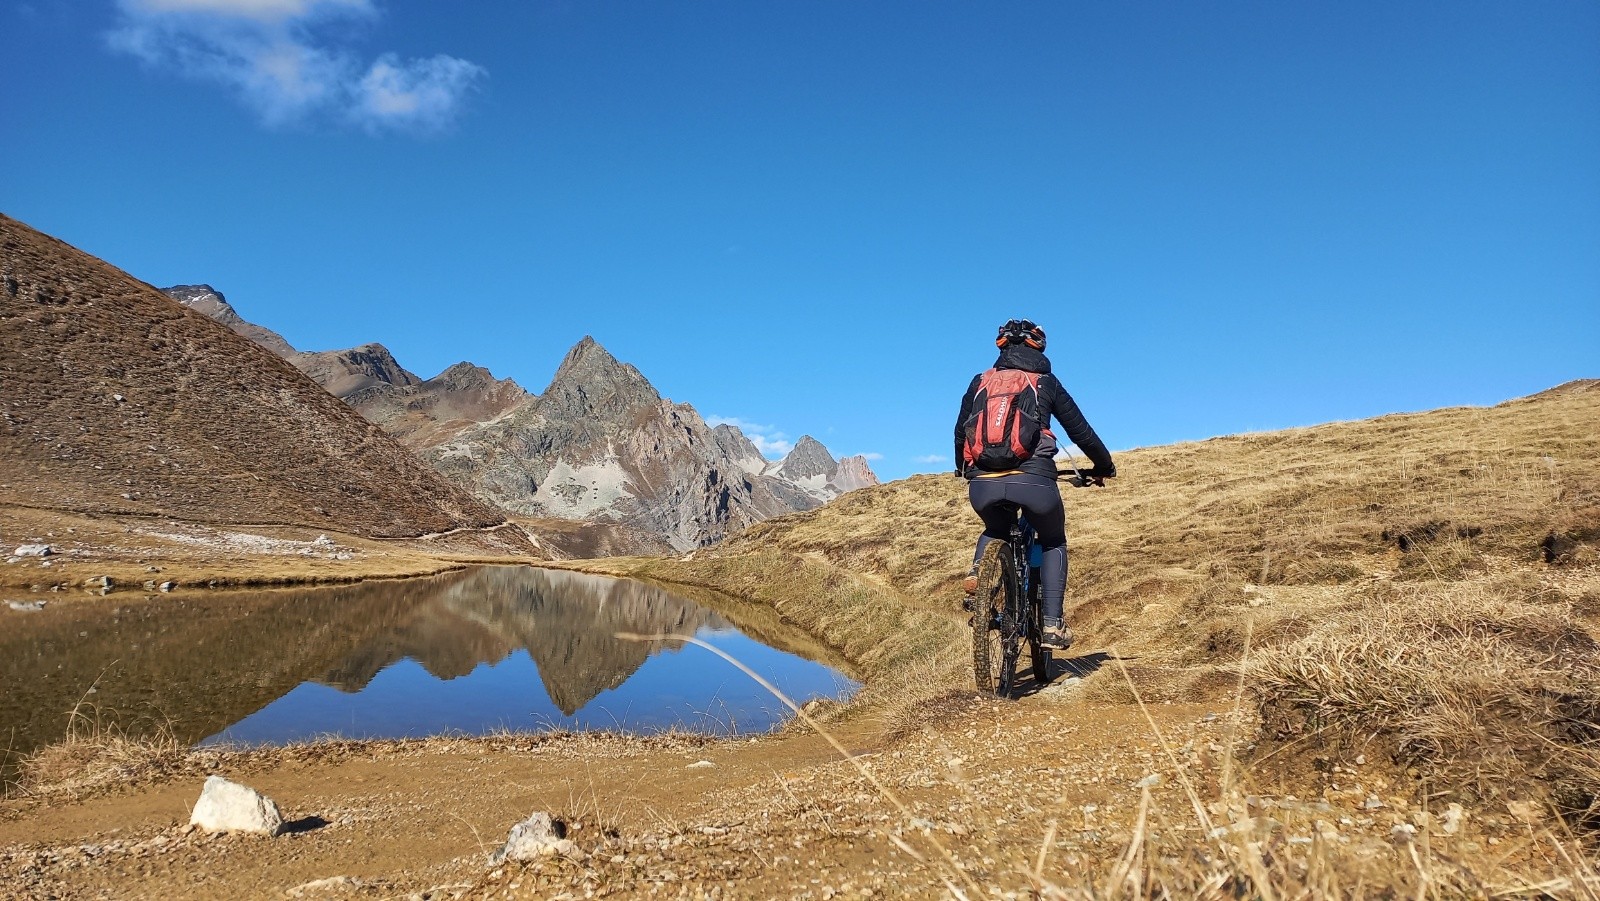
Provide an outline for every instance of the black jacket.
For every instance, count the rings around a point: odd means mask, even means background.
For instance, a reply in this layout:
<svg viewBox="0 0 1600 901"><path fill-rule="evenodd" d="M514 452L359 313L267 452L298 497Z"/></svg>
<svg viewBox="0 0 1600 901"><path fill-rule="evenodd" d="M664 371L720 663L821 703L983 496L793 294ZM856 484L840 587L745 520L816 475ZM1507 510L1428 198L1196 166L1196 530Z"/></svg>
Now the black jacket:
<svg viewBox="0 0 1600 901"><path fill-rule="evenodd" d="M1021 471L1054 477L1057 469L1054 459L1059 447L1048 427L1051 415L1064 428L1069 439L1089 457L1100 477L1115 475L1115 466L1108 451L1057 378L1050 373L1050 362L1042 352L1023 345L1013 345L1003 348L993 368L1022 370L1041 374L1038 384L1041 434L1032 457L1021 465ZM955 451L956 471L972 478L979 470L966 467L962 456L966 438L965 429L982 376L981 372L974 377L963 398L955 427Z"/></svg>

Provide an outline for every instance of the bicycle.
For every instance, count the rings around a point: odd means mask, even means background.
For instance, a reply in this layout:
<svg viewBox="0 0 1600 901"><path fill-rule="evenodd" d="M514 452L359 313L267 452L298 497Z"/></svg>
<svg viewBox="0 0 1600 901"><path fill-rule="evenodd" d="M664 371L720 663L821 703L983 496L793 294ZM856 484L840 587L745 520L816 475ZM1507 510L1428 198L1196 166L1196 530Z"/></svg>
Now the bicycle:
<svg viewBox="0 0 1600 901"><path fill-rule="evenodd" d="M972 618L974 675L978 691L1003 697L1012 696L1024 641L1029 651L1033 680L1041 686L1051 682L1052 649L1042 644L1043 612L1039 597L1042 550L1035 540L1035 531L1019 508L1008 538L990 540L979 563L978 582ZM1092 478L1075 468L1056 477L1075 487L1104 486L1104 479Z"/></svg>

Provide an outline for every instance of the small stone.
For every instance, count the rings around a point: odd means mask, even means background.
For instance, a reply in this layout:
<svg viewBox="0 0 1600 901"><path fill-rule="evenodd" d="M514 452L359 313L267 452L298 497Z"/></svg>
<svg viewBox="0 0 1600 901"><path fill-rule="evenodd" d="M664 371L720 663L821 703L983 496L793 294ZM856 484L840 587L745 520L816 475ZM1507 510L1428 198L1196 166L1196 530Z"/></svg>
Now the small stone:
<svg viewBox="0 0 1600 901"><path fill-rule="evenodd" d="M158 587L159 591L165 593L170 592L177 587L177 583L173 581L169 580L161 583Z"/></svg>
<svg viewBox="0 0 1600 901"><path fill-rule="evenodd" d="M43 609L46 603L44 600L32 601L23 601L11 600L6 602L8 607L12 610L22 612L35 612Z"/></svg>
<svg viewBox="0 0 1600 901"><path fill-rule="evenodd" d="M324 534L320 534L311 544L321 547L330 547L334 546L334 541Z"/></svg>
<svg viewBox="0 0 1600 901"><path fill-rule="evenodd" d="M290 898L299 898L313 896L329 890L340 891L350 888L360 888L363 884L361 880L348 876L335 876L304 883L287 890L285 894Z"/></svg>
<svg viewBox="0 0 1600 901"><path fill-rule="evenodd" d="M278 807L272 800L245 786L214 775L207 778L200 797L192 813L190 824L210 832L248 832L275 836L282 830L283 820Z"/></svg>
<svg viewBox="0 0 1600 901"><path fill-rule="evenodd" d="M1358 766L1365 765L1367 759L1365 755L1361 754L1356 757L1354 763Z"/></svg>
<svg viewBox="0 0 1600 901"><path fill-rule="evenodd" d="M1511 801L1506 804L1507 811L1519 821L1525 824L1535 824L1541 819L1539 806L1533 803L1525 801Z"/></svg>
<svg viewBox="0 0 1600 901"><path fill-rule="evenodd" d="M82 586L89 589L104 591L110 591L115 585L115 581L108 576L101 575L84 580Z"/></svg>
<svg viewBox="0 0 1600 901"><path fill-rule="evenodd" d="M29 557L47 557L57 553L51 544L24 544L14 550L12 556L20 558Z"/></svg>
<svg viewBox="0 0 1600 901"><path fill-rule="evenodd" d="M1465 817L1465 811L1462 805L1458 803L1450 803L1440 821L1440 830L1444 835L1453 836L1459 832Z"/></svg>
<svg viewBox="0 0 1600 901"><path fill-rule="evenodd" d="M1391 838L1409 841L1417 832L1417 827L1409 823L1401 823L1395 825L1391 831Z"/></svg>
<svg viewBox="0 0 1600 901"><path fill-rule="evenodd" d="M715 764L707 760L700 760L685 766L689 769L696 769L711 768L715 766Z"/></svg>
<svg viewBox="0 0 1600 901"><path fill-rule="evenodd" d="M153 565L145 567L145 572L150 573L157 573L161 572L161 567Z"/></svg>
<svg viewBox="0 0 1600 901"><path fill-rule="evenodd" d="M1363 809L1370 810L1380 809L1384 806L1382 800L1375 794L1369 794L1362 805Z"/></svg>
<svg viewBox="0 0 1600 901"><path fill-rule="evenodd" d="M157 587L157 583L153 580L146 580L143 584L143 589L146 591L154 591Z"/></svg>
<svg viewBox="0 0 1600 901"><path fill-rule="evenodd" d="M120 394L113 394L112 397L113 401L117 403L121 403L125 402L125 396L119 393Z"/></svg>
<svg viewBox="0 0 1600 901"><path fill-rule="evenodd" d="M529 860L560 855L577 857L581 853L575 843L563 837L559 826L549 813L540 811L535 813L512 828L505 844L489 858L489 866L497 866L508 860Z"/></svg>
<svg viewBox="0 0 1600 901"><path fill-rule="evenodd" d="M1163 777L1158 773L1152 773L1134 783L1134 787L1142 789L1155 787L1161 783Z"/></svg>

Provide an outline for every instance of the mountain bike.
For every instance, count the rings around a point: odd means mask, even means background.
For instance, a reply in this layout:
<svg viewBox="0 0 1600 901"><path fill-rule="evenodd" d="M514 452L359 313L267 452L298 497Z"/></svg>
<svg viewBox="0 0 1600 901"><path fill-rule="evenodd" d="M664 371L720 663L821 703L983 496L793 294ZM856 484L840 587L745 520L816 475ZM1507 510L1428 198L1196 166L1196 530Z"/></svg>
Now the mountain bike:
<svg viewBox="0 0 1600 901"><path fill-rule="evenodd" d="M1008 698L1014 693L1018 665L1024 643L1029 652L1033 680L1043 687L1051 681L1052 650L1042 643L1043 613L1039 595L1042 550L1037 543L1035 531L1018 508L1016 520L1007 539L992 539L986 546L978 568L978 584L972 617L974 674L978 691ZM1075 469L1058 474L1057 479L1077 487L1105 484Z"/></svg>

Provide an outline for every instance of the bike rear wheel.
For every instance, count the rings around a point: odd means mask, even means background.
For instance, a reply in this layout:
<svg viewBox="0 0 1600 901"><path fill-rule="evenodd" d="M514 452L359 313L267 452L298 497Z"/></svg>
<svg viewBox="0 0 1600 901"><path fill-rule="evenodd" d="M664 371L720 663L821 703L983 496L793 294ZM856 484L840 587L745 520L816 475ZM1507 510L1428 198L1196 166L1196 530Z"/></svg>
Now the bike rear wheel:
<svg viewBox="0 0 1600 901"><path fill-rule="evenodd" d="M1041 686L1048 685L1052 680L1051 668L1053 661L1052 650L1042 644L1043 628L1042 606L1035 590L1029 608L1028 643L1031 661L1032 675L1035 682Z"/></svg>
<svg viewBox="0 0 1600 901"><path fill-rule="evenodd" d="M1012 552L1007 541L991 540L980 561L972 622L974 675L978 691L1008 697L1013 690L1024 624L1018 621L1019 585Z"/></svg>

